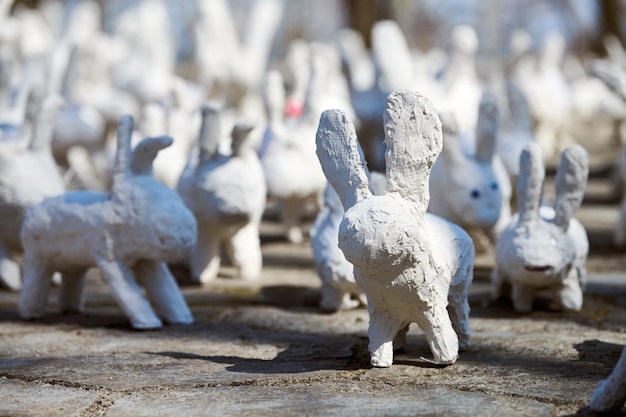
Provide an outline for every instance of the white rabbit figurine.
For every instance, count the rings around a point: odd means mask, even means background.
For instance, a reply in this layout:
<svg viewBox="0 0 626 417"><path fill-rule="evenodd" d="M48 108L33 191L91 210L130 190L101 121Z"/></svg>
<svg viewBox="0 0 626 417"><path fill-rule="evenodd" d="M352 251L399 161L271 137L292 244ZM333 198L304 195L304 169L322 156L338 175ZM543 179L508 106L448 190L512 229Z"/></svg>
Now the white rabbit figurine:
<svg viewBox="0 0 626 417"><path fill-rule="evenodd" d="M265 206L266 188L262 165L248 135L253 126L245 122L236 123L232 131L232 153L229 157L218 153L221 129L220 116L221 109L214 103L207 103L202 109L202 122L199 138L199 152L191 157L178 183L178 190L184 201L194 214L198 223L198 240L191 257L191 278L196 283L207 283L216 277L219 271L221 250L225 247L229 250L233 262L238 269L239 276L244 279L255 279L260 277L262 266L262 258L259 233L260 222Z"/></svg>
<svg viewBox="0 0 626 417"><path fill-rule="evenodd" d="M498 126L498 110L495 97L489 93L484 93L481 101L476 131L476 149L474 155L467 155L462 148L460 136L453 116L448 113L441 114L444 140L443 151L434 166L430 178L430 200L428 211L459 225L472 234L475 230L482 230L494 243L500 229L507 223L511 216L509 202L511 194L511 187L509 179L500 159L496 154L496 137Z"/></svg>
<svg viewBox="0 0 626 417"><path fill-rule="evenodd" d="M410 323L416 322L424 332L436 364L450 364L457 360L459 347L467 347L470 342L468 291L472 280L474 249L471 239L461 228L438 217L426 213L429 198L428 181L431 168L442 147L441 124L432 104L416 92L400 89L389 96L384 117L385 132L387 192L380 196L373 196L368 185L368 172L353 125L341 110L327 110L322 115L317 134L317 153L327 178L337 192L346 211L339 228L339 245L347 260L353 264L356 281L367 296L370 319L369 330L369 346L372 366L389 368L393 361L393 348L403 344Z"/></svg>
<svg viewBox="0 0 626 417"><path fill-rule="evenodd" d="M520 174L517 186L518 212L500 235L496 248L496 264L492 275L493 297L499 298L503 283L511 283L513 306L517 312L528 312L532 310L534 296L537 291L548 289L560 308L577 311L582 308L583 298L582 292L586 281L586 261L589 245L585 229L572 215L580 207L587 181L589 160L587 152L577 144L563 151L556 179L556 195L553 207L541 206L543 185L545 173L539 145L531 141L520 155Z"/></svg>
<svg viewBox="0 0 626 417"><path fill-rule="evenodd" d="M46 200L28 210L21 231L21 238L24 249L24 282L19 301L19 313L24 318L38 318L44 314L52 272L59 271L62 277L60 303L62 311L75 312L81 309L85 273L91 266L97 266L108 283L117 301L135 329L161 328L162 323L144 297L138 283L142 285L160 316L169 323L191 323L193 319L185 300L165 262L178 262L186 259L196 241L197 227L193 216L176 193L150 176L151 164L158 151L172 143L170 137L148 138L131 154L130 143L133 127L132 116L123 116L118 126L117 150L114 166L112 190L107 192L76 191Z"/></svg>
<svg viewBox="0 0 626 417"><path fill-rule="evenodd" d="M62 177L53 158L50 145L55 122L64 102L58 95L49 95L44 99L41 91L31 91L25 122L20 127L22 134L21 140L5 140L0 143L0 284L16 291L21 287L20 270L19 263L11 256L22 251L22 245L20 239L20 230L25 215L28 209L46 198L61 194L65 191Z"/></svg>

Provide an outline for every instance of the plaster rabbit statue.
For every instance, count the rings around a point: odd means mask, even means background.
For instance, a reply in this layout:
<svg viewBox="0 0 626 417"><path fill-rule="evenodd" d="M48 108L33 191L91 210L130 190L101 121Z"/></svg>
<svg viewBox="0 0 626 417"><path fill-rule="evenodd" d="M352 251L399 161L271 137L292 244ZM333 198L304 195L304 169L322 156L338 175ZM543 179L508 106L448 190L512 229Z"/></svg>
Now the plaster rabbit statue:
<svg viewBox="0 0 626 417"><path fill-rule="evenodd" d="M441 124L432 104L416 92L400 90L390 94L384 116L387 171L387 192L381 196L373 196L368 186L368 171L352 124L341 110L327 110L322 114L317 134L317 153L325 174L339 196L345 211L339 230L339 246L348 261L354 265L355 280L367 295L370 320L368 335L371 364L376 367L392 366L394 345L402 345L410 323L416 322L424 332L436 364L451 364L457 360L459 347L467 347L470 342L468 291L472 280L474 252L472 240L461 228L438 217L426 213L429 198L428 183L431 168L442 147Z"/></svg>
<svg viewBox="0 0 626 417"><path fill-rule="evenodd" d="M520 157L520 177L517 185L518 211L500 235L496 248L496 264L492 275L493 297L499 298L504 283L511 283L513 307L517 312L531 312L535 293L542 290L548 290L560 308L576 311L582 309L583 297L582 292L586 282L586 261L589 245L585 229L573 216L581 204L587 180L589 159L586 151L577 144L563 151L555 181L556 195L553 207L541 206L543 184L545 174L540 146L533 142L527 145Z"/></svg>
<svg viewBox="0 0 626 417"><path fill-rule="evenodd" d="M352 264L348 262L338 245L338 239L339 227L343 217L344 211L340 198L329 182L324 192L324 205L318 215L310 232L312 246L316 268L321 280L321 294L320 307L325 310L332 311L353 309L363 305L367 305L365 294L355 281ZM386 178L384 174L372 172L369 183L372 191L376 196L384 194L386 187Z"/></svg>
<svg viewBox="0 0 626 417"><path fill-rule="evenodd" d="M62 177L52 155L50 145L54 124L64 102L58 95L49 95L44 98L41 91L32 91L26 111L25 120L20 129L24 134L19 141L4 140L0 145L0 284L13 290L18 290L21 284L19 263L12 256L23 251L19 235L21 226L28 209L46 198L61 194L65 191Z"/></svg>
<svg viewBox="0 0 626 417"><path fill-rule="evenodd" d="M159 316L169 323L191 323L193 318L184 298L165 262L177 262L187 258L196 241L197 228L195 219L176 193L150 176L152 161L159 150L171 144L172 139L168 137L148 138L131 153L130 144L133 127L132 116L124 116L118 125L117 152L115 157L112 190L108 192L76 191L45 200L28 211L21 230L21 238L24 249L24 282L19 301L19 313L24 319L38 318L44 314L50 280L53 272L61 272L60 306L63 312L77 312L81 307L85 273L89 267L97 266L108 283L115 298L135 329L149 329L160 328L162 324L143 294L138 284L143 285L147 296L153 304Z"/></svg>
<svg viewBox="0 0 626 417"><path fill-rule="evenodd" d="M496 138L499 114L494 95L484 94L480 104L479 117L476 130L476 149L474 155L468 155L462 148L460 136L453 116L448 113L441 114L443 128L444 146L441 155L433 167L430 179L430 197L429 212L442 217L464 228L472 234L480 230L494 243L501 227L507 223L511 215L509 201L511 194L510 181L499 157L495 154Z"/></svg>
<svg viewBox="0 0 626 417"><path fill-rule="evenodd" d="M261 163L253 146L249 134L253 126L245 122L236 123L232 131L232 153L229 157L219 153L221 109L214 103L208 102L202 109L202 122L199 138L199 152L191 157L178 183L178 191L187 205L194 214L198 223L198 240L191 257L191 276L194 283L207 283L217 276L220 265L220 254L224 246L228 250L241 278L246 279L256 279L260 277L262 266L262 257L260 245L259 228L262 215L265 208L266 186Z"/></svg>
<svg viewBox="0 0 626 417"><path fill-rule="evenodd" d="M268 125L264 132L263 141L259 152L267 184L268 196L279 202L281 219L286 231L287 239L294 243L301 243L304 239L301 220L306 205L311 202L318 208L321 204L321 198L326 181L318 160L315 155L315 146L314 142L315 128L306 122L295 121L287 124L284 118L285 93L282 76L276 71L270 71L267 76L264 91L264 97L268 121Z"/></svg>

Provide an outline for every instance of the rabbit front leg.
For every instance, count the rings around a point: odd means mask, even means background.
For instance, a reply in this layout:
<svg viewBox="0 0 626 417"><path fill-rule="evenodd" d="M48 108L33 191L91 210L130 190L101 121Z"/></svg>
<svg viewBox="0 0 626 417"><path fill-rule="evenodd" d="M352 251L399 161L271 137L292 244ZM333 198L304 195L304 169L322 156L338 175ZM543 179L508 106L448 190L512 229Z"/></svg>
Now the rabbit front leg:
<svg viewBox="0 0 626 417"><path fill-rule="evenodd" d="M406 346L406 341L407 335L410 325L411 324L406 324L399 330L394 339L393 344L394 351L399 351L405 348Z"/></svg>
<svg viewBox="0 0 626 417"><path fill-rule="evenodd" d="M351 310L359 306L359 301L353 300L350 293L339 287L330 283L322 283L321 292L322 298L320 302L320 307L326 311Z"/></svg>
<svg viewBox="0 0 626 417"><path fill-rule="evenodd" d="M262 257L259 234L259 225L255 222L251 222L246 225L236 233L230 240L228 245L233 263L237 267L239 277L245 280L254 280L260 277L262 269Z"/></svg>
<svg viewBox="0 0 626 417"><path fill-rule="evenodd" d="M469 325L469 316L470 308L468 300L469 291L472 281L473 266L459 270L453 279L449 290L448 301L448 305L447 309L454 329L457 334L459 343L459 348L464 349L470 346L471 333Z"/></svg>
<svg viewBox="0 0 626 417"><path fill-rule="evenodd" d="M291 243L303 243L304 237L300 226L301 206L302 202L301 199L293 198L282 200L281 207L281 217L286 228L287 238Z"/></svg>
<svg viewBox="0 0 626 417"><path fill-rule="evenodd" d="M513 306L516 311L522 313L529 313L532 309L534 298L534 288L530 286L518 283L512 283L512 296Z"/></svg>
<svg viewBox="0 0 626 417"><path fill-rule="evenodd" d="M622 202L618 219L617 223L615 227L614 238L614 244L618 247L622 247L626 246L626 197Z"/></svg>
<svg viewBox="0 0 626 417"><path fill-rule="evenodd" d="M446 309L446 301L440 300L433 305L429 306L422 311L420 316L416 320L418 325L424 332L434 358L434 363L443 365L454 363L458 358L459 343L457 334L455 332Z"/></svg>
<svg viewBox="0 0 626 417"><path fill-rule="evenodd" d="M583 294L579 279L579 273L576 267L571 267L566 278L563 283L563 286L558 288L556 292L556 302L562 309L572 311L579 311L582 309L583 299Z"/></svg>
<svg viewBox="0 0 626 417"><path fill-rule="evenodd" d="M221 261L220 254L220 242L218 237L216 237L214 231L199 222L198 225L198 236L196 245L191 256L191 278L194 283L199 284L205 284L213 280L217 277Z"/></svg>
<svg viewBox="0 0 626 417"><path fill-rule="evenodd" d="M168 323L181 324L189 324L193 323L193 316L174 278L165 263L145 260L138 262L133 269L135 275L140 284L144 287L148 297L152 302L159 315Z"/></svg>
<svg viewBox="0 0 626 417"><path fill-rule="evenodd" d="M160 320L155 314L147 300L143 296L142 291L134 279L132 271L127 265L119 261L99 260L98 265L105 279L108 283L116 300L124 312L131 321L132 327L136 329L152 329L161 328L162 324Z"/></svg>
<svg viewBox="0 0 626 417"><path fill-rule="evenodd" d="M51 276L52 272L48 266L47 262L35 256L26 253L24 258L23 269L23 280L24 280L19 299L18 310L21 317L27 319L37 318L44 315L46 302L51 280Z"/></svg>
<svg viewBox="0 0 626 417"><path fill-rule="evenodd" d="M11 258L9 252L4 245L0 245L0 286L3 286L11 290L16 291L22 287L20 272L20 265Z"/></svg>
<svg viewBox="0 0 626 417"><path fill-rule="evenodd" d="M380 311L375 308L370 308L370 320L368 333L369 341L370 361L372 366L377 367L390 367L393 362L393 341L397 334L404 324L401 320L390 316L387 312Z"/></svg>
<svg viewBox="0 0 626 417"><path fill-rule="evenodd" d="M61 271L61 282L59 298L59 302L62 312L67 313L78 313L82 310L86 270L83 268L74 268Z"/></svg>

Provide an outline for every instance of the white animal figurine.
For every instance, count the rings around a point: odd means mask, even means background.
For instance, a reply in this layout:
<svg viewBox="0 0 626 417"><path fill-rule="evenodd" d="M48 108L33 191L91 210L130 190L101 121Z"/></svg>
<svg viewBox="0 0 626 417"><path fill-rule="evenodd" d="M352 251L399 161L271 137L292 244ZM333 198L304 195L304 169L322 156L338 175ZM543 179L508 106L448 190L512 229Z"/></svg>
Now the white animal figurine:
<svg viewBox="0 0 626 417"><path fill-rule="evenodd" d="M194 214L198 223L198 240L191 257L191 278L196 283L207 283L217 276L220 265L220 254L223 248L229 250L233 263L238 269L239 278L248 279L256 279L260 277L262 266L262 257L260 245L259 228L262 215L265 208L266 188L262 165L251 143L249 134L253 126L245 122L237 123L232 131L232 153L229 157L218 153L221 132L220 115L221 109L214 103L207 103L202 109L202 123L199 138L199 152L192 156L179 181L178 190L184 201Z"/></svg>
<svg viewBox="0 0 626 417"><path fill-rule="evenodd" d="M583 297L582 291L586 282L586 261L589 245L585 229L572 215L580 207L587 181L589 160L587 152L577 144L563 151L555 182L556 191L554 207L541 206L543 184L545 175L540 146L534 142L528 144L520 157L520 177L517 185L518 211L500 235L496 248L496 264L492 275L493 297L499 298L504 283L511 283L513 307L517 312L528 312L532 310L535 293L547 289L560 308L576 311L582 309Z"/></svg>
<svg viewBox="0 0 626 417"><path fill-rule="evenodd" d="M472 234L480 230L494 243L502 224L506 225L510 217L509 201L511 193L510 181L500 160L495 153L499 114L494 95L484 93L480 106L475 138L476 148L474 155L468 155L462 146L461 138L453 116L446 113L442 114L444 145L441 155L433 167L430 179L430 197L429 212L442 217L464 228Z"/></svg>
<svg viewBox="0 0 626 417"><path fill-rule="evenodd" d="M626 346L621 355L619 360L610 376L606 379L599 382L589 402L589 407L592 411L600 413L617 413L623 408L626 401Z"/></svg>
<svg viewBox="0 0 626 417"><path fill-rule="evenodd" d="M353 264L356 281L367 295L369 316L369 349L373 367L389 367L393 363L393 348L402 346L410 323L416 322L424 332L436 364L451 364L457 360L459 348L467 347L470 342L468 291L472 280L474 252L472 240L461 228L440 218L426 213L429 198L428 181L431 168L442 147L441 124L432 104L416 92L400 90L390 94L384 117L385 132L387 192L381 196L373 196L368 186L368 173L353 125L341 110L328 110L322 114L317 134L317 153L327 178L337 192L346 211L339 228L339 245L347 260Z"/></svg>
<svg viewBox="0 0 626 417"><path fill-rule="evenodd" d="M348 262L338 246L338 239L339 227L344 214L344 210L339 197L329 182L324 193L324 206L318 215L310 232L312 246L316 268L321 280L321 294L320 307L325 310L332 311L353 309L367 304L366 296L355 281L353 270L353 265ZM370 188L375 195L382 195L386 188L386 178L384 174L372 172L370 179Z"/></svg>
<svg viewBox="0 0 626 417"><path fill-rule="evenodd" d="M302 119L287 124L284 117L285 91L282 77L278 71L270 71L267 75L264 91L264 98L268 120L268 124L265 130L261 147L259 151L265 175L269 197L279 201L281 220L286 230L287 239L294 243L300 243L305 239L302 227L302 217L307 204L314 204L318 209L321 205L321 199L326 181L319 162L315 154L315 127Z"/></svg>
<svg viewBox="0 0 626 417"><path fill-rule="evenodd" d="M38 103L33 103L33 93L27 110L26 119L20 129L29 136L13 141L3 141L0 145L0 284L13 290L17 290L21 287L20 265L11 257L23 250L19 235L23 220L28 209L46 198L62 194L65 190L61 175L52 155L50 146L54 124L63 104L62 99L56 95L50 95L42 101L34 99Z"/></svg>
<svg viewBox="0 0 626 417"><path fill-rule="evenodd" d="M133 127L132 116L123 116L118 126L118 146L114 166L112 190L107 192L76 191L45 200L28 211L22 227L21 238L24 249L24 282L19 301L19 314L26 319L41 317L44 313L51 276L56 271L61 273L60 307L64 311L73 312L80 311L85 275L88 268L97 266L108 283L114 296L135 329L149 329L160 328L162 324L143 294L138 284L143 285L147 296L154 305L158 314L168 323L191 323L194 318L165 262L178 262L187 258L196 241L197 228L195 219L176 193L150 176L151 164L158 150L170 145L173 139L167 137L146 139L131 155L130 143Z"/></svg>

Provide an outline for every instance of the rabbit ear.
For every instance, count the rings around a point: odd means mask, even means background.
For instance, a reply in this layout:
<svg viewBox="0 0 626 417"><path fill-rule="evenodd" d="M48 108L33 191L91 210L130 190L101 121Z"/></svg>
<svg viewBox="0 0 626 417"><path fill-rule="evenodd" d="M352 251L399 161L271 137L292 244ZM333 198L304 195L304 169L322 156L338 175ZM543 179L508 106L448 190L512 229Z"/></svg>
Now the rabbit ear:
<svg viewBox="0 0 626 417"><path fill-rule="evenodd" d="M385 156L388 191L401 193L405 198L413 201L421 211L426 212L429 201L429 190L428 185L431 168L442 150L442 125L432 103L427 99L416 92L405 90L399 90L389 95L386 110L384 114L385 142L387 149Z"/></svg>
<svg viewBox="0 0 626 417"><path fill-rule="evenodd" d="M211 159L218 151L221 133L221 111L222 107L217 101L206 101L201 109L201 113L202 119L199 137L199 157L200 161Z"/></svg>
<svg viewBox="0 0 626 417"><path fill-rule="evenodd" d="M545 175L545 170L539 145L533 142L526 145L520 156L520 172L517 187L519 223L528 223L539 219L539 209L541 202L542 192Z"/></svg>
<svg viewBox="0 0 626 417"><path fill-rule="evenodd" d="M113 167L113 190L124 182L125 179L131 175L130 167L131 157L131 148L130 146L134 125L133 117L129 115L123 115L118 123L117 134L117 147Z"/></svg>
<svg viewBox="0 0 626 417"><path fill-rule="evenodd" d="M263 90L263 98L267 117L270 123L276 123L282 121L283 119L285 104L285 90L283 82L283 78L279 71L274 70L267 73Z"/></svg>
<svg viewBox="0 0 626 417"><path fill-rule="evenodd" d="M168 136L161 136L157 137L146 138L139 143L132 151L131 172L135 175L152 175L152 164L159 151L169 146L173 143L173 139Z"/></svg>
<svg viewBox="0 0 626 417"><path fill-rule="evenodd" d="M574 145L567 149L562 153L559 168L555 180L555 184L556 194L554 206L555 210L555 216L554 223L560 227L567 231L571 219L574 213L580 206L582 202L587 181L589 169L589 157L587 151L579 145Z"/></svg>
<svg viewBox="0 0 626 417"><path fill-rule="evenodd" d="M461 143L459 135L457 122L453 113L449 112L440 112L439 117L442 125L443 139L443 148L441 152L441 157L450 160L453 165L457 161L465 159L463 151L461 147Z"/></svg>
<svg viewBox="0 0 626 417"><path fill-rule="evenodd" d="M232 130L231 137L232 135L231 148L233 154L237 154L242 147L246 142L250 140L250 132L254 129L255 125L250 121L246 120L242 120L235 124Z"/></svg>
<svg viewBox="0 0 626 417"><path fill-rule="evenodd" d="M46 97L41 104L39 111L36 117L36 121L33 127L31 141L29 145L29 149L36 151L45 149L49 150L57 118L64 104L64 100L57 94L51 94Z"/></svg>
<svg viewBox="0 0 626 417"><path fill-rule="evenodd" d="M499 114L495 95L489 92L485 92L482 97L480 102L478 118L476 130L476 158L479 162L484 163L491 162L495 153Z"/></svg>
<svg viewBox="0 0 626 417"><path fill-rule="evenodd" d="M368 181L368 171L364 156L356 135L354 126L342 110L327 110L322 113L316 135L316 152L325 175L341 199L344 210L371 196Z"/></svg>

